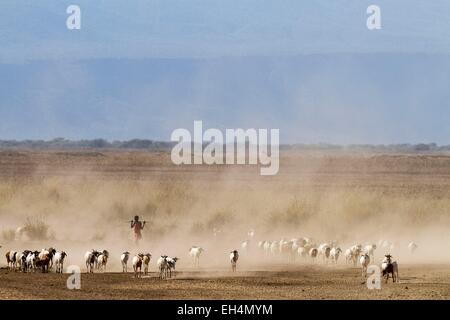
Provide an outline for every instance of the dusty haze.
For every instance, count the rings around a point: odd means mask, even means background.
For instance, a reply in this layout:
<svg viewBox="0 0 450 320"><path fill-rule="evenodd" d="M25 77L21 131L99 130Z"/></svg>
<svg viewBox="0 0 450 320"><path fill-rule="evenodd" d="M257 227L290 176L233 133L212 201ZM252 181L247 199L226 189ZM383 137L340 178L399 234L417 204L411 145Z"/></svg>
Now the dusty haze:
<svg viewBox="0 0 450 320"><path fill-rule="evenodd" d="M153 256L151 268L155 268L155 257L161 254L181 257L178 268L191 269L188 250L192 244L206 248L201 265L220 271L228 268L228 252L236 248L240 250L240 243L248 238L247 230L255 229L249 254L241 257L242 268L249 270L261 269L270 263L257 250L256 245L259 240L276 240L305 236L313 238L316 243L336 240L343 250L356 243L377 243L381 240L389 240L395 244L391 252L399 261L411 263L445 263L450 261L448 251L450 240L450 155L432 154L425 155L304 152L283 151L281 155L279 175L272 177L261 177L256 166L173 166L168 153L147 152L85 151L74 152L0 151L0 232L2 251L8 248L19 250L53 246L68 253L68 264L84 265L83 254L88 249L108 249L111 254L109 271L120 271L119 256L123 251L138 252L150 252ZM49 227L47 240L28 239L25 235L21 241L8 240L7 234L26 223L29 218L44 221ZM134 246L129 221L136 213L148 222L139 247ZM406 248L411 240L420 246L413 257ZM387 251L379 248L377 252L377 259ZM212 234L215 227L220 233Z"/></svg>

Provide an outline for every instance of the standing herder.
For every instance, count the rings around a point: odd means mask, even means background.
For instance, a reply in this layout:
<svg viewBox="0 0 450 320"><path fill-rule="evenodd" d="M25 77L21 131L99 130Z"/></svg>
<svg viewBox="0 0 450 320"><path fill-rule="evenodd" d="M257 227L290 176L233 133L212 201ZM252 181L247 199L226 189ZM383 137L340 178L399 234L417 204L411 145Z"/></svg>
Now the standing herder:
<svg viewBox="0 0 450 320"><path fill-rule="evenodd" d="M146 223L146 221L141 222L140 220L139 222L139 216L136 215L134 218L134 221L131 221L131 228L133 229L134 233L135 243L138 244L139 240L143 239L142 238L142 234L141 231L142 231Z"/></svg>

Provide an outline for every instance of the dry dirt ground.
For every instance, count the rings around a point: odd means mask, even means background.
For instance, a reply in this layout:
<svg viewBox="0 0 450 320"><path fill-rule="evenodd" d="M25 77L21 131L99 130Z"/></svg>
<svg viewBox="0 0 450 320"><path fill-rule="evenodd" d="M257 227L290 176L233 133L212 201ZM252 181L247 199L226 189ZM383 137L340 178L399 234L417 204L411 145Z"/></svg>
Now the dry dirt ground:
<svg viewBox="0 0 450 320"><path fill-rule="evenodd" d="M229 272L201 271L180 272L175 279L160 280L155 272L140 279L134 279L132 274L112 273L81 274L81 290L67 290L66 285L68 275L51 273L47 274L38 273L34 274L13 273L3 269L0 273L0 299L164 299L312 299L450 299L450 265L408 265L401 268L400 283L396 284L382 282L381 290L368 290L358 268L341 266L337 268L309 266L275 266L259 271L238 272L234 275Z"/></svg>

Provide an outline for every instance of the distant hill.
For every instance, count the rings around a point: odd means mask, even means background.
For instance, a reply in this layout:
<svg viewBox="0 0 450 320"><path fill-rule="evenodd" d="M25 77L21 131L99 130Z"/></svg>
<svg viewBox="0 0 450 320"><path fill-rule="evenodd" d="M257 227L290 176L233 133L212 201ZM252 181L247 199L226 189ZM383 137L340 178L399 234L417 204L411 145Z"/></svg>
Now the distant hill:
<svg viewBox="0 0 450 320"><path fill-rule="evenodd" d="M80 140L70 140L63 138L58 138L51 140L0 140L0 149L20 149L43 150L70 150L85 149L138 150L161 151L169 151L174 146L175 142L149 140L145 139L135 139L123 141L108 141L104 139ZM403 144L378 145L364 144L342 145L321 143L322 144L281 144L280 150L313 150L346 151L386 152L412 153L435 152L443 152L450 151L450 145L446 145L440 146L435 143Z"/></svg>

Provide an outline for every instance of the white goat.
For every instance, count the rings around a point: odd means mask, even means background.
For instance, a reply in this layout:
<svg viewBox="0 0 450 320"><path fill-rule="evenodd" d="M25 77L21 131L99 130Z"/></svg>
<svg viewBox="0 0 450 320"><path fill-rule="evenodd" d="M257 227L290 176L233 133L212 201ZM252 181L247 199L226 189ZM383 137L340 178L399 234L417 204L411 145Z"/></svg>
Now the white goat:
<svg viewBox="0 0 450 320"><path fill-rule="evenodd" d="M264 254L265 256L269 256L271 251L271 242L269 241L265 241L263 245Z"/></svg>
<svg viewBox="0 0 450 320"><path fill-rule="evenodd" d="M273 241L270 245L270 252L272 255L276 255L279 251L279 242L277 241Z"/></svg>
<svg viewBox="0 0 450 320"><path fill-rule="evenodd" d="M359 261L361 265L362 269L362 275L364 278L367 274L367 267L369 266L370 260L370 256L366 253L361 255Z"/></svg>
<svg viewBox="0 0 450 320"><path fill-rule="evenodd" d="M36 261L38 257L39 253L38 251L33 251L35 252L30 252L27 256L26 260L27 270L28 271L30 272L32 269L35 273L36 269Z"/></svg>
<svg viewBox="0 0 450 320"><path fill-rule="evenodd" d="M105 272L107 263L108 261L109 256L109 252L107 250L103 250L98 256L97 261L97 265L98 269L104 272Z"/></svg>
<svg viewBox="0 0 450 320"><path fill-rule="evenodd" d="M159 270L159 278L162 279L166 279L167 277L167 271L168 265L167 267L167 262L166 258L168 257L167 255L163 255L159 257L157 261L157 266Z"/></svg>
<svg viewBox="0 0 450 320"><path fill-rule="evenodd" d="M322 257L322 261L327 263L330 256L331 248L329 244L328 243L324 243L320 245L318 249L318 254Z"/></svg>
<svg viewBox="0 0 450 320"><path fill-rule="evenodd" d="M201 254L204 250L202 247L192 246L189 251L189 254L192 259L194 267L197 268L199 267L199 259Z"/></svg>
<svg viewBox="0 0 450 320"><path fill-rule="evenodd" d="M139 253L139 254L133 257L132 262L134 273L134 277L137 278L141 277L142 273L142 266L143 258L143 254Z"/></svg>
<svg viewBox="0 0 450 320"><path fill-rule="evenodd" d="M339 257L342 252L342 250L338 247L333 247L330 251L330 255L331 261L335 264L339 263L338 262Z"/></svg>
<svg viewBox="0 0 450 320"><path fill-rule="evenodd" d="M411 241L408 245L408 248L411 254L412 254L417 250L418 246L416 243L412 242Z"/></svg>
<svg viewBox="0 0 450 320"><path fill-rule="evenodd" d="M355 244L357 245L353 245L350 249L350 258L354 266L356 266L359 257L360 257L362 250L362 245L360 244Z"/></svg>
<svg viewBox="0 0 450 320"><path fill-rule="evenodd" d="M97 259L100 253L99 252L95 250L90 250L92 251L87 251L85 254L85 260L87 271L87 273L93 273L94 268L97 264Z"/></svg>
<svg viewBox="0 0 450 320"><path fill-rule="evenodd" d="M306 258L308 254L308 250L304 247L302 246L298 248L297 251L298 256L299 256L304 259Z"/></svg>
<svg viewBox="0 0 450 320"><path fill-rule="evenodd" d="M248 253L250 245L250 240L246 240L242 242L241 245L242 250L246 253Z"/></svg>
<svg viewBox="0 0 450 320"><path fill-rule="evenodd" d="M63 273L64 261L67 255L64 251L56 252L54 257L55 261L56 274L57 273Z"/></svg>
<svg viewBox="0 0 450 320"><path fill-rule="evenodd" d="M11 270L15 271L16 269L16 260L17 252L15 251L8 251L5 256L6 256L7 266L9 270Z"/></svg>
<svg viewBox="0 0 450 320"><path fill-rule="evenodd" d="M376 244L369 244L364 247L364 251L363 252L369 255L372 260L374 259L374 253L377 247Z"/></svg>
<svg viewBox="0 0 450 320"><path fill-rule="evenodd" d="M235 272L236 270L237 263L239 256L238 251L236 250L232 250L229 256L232 270L232 272Z"/></svg>
<svg viewBox="0 0 450 320"><path fill-rule="evenodd" d="M16 255L16 269L18 269L20 271L25 272L26 270L26 256L28 255L29 251L30 250L27 250L23 252L17 252Z"/></svg>
<svg viewBox="0 0 450 320"><path fill-rule="evenodd" d="M127 265L129 258L130 253L127 251L123 253L122 253L120 257L121 262L123 271L125 273L127 273Z"/></svg>

